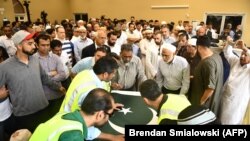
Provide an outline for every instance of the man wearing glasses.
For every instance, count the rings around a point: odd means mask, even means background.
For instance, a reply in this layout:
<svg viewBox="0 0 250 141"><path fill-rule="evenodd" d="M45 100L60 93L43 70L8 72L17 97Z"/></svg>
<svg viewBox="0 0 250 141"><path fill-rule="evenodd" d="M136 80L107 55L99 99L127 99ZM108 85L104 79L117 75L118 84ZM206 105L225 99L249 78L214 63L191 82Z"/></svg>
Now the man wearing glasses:
<svg viewBox="0 0 250 141"><path fill-rule="evenodd" d="M109 118L113 115L115 107L115 103L113 97L105 90L100 88L96 88L89 92L85 99L81 105L81 110L77 110L73 112L67 113L60 113L55 116L51 119L45 123L38 126L38 127L31 137L30 141L45 140L68 141L68 140L81 141L85 140L87 136L88 132L88 131L87 127L94 126L101 126L107 122Z"/></svg>

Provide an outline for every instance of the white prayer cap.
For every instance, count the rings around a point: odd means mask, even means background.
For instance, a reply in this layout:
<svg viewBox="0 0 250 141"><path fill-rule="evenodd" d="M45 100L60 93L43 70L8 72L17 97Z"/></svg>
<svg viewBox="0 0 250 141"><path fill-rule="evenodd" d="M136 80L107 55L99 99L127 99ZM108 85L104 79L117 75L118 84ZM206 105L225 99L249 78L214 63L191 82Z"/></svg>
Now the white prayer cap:
<svg viewBox="0 0 250 141"><path fill-rule="evenodd" d="M176 47L171 44L167 43L163 43L163 45L161 47L161 53L163 49L166 49L174 53L175 53L176 49Z"/></svg>
<svg viewBox="0 0 250 141"><path fill-rule="evenodd" d="M167 21L162 21L161 24L162 25L168 24L165 22Z"/></svg>
<svg viewBox="0 0 250 141"><path fill-rule="evenodd" d="M188 40L188 44L194 46L196 46L197 39L196 38L192 38Z"/></svg>
<svg viewBox="0 0 250 141"><path fill-rule="evenodd" d="M86 28L83 26L81 26L77 29L81 31L82 30L86 31Z"/></svg>
<svg viewBox="0 0 250 141"><path fill-rule="evenodd" d="M147 28L145 31L145 33L153 33L153 30L151 28Z"/></svg>
<svg viewBox="0 0 250 141"><path fill-rule="evenodd" d="M197 27L196 25L196 31L197 31L203 26L198 25Z"/></svg>
<svg viewBox="0 0 250 141"><path fill-rule="evenodd" d="M77 23L83 23L83 20L78 20Z"/></svg>

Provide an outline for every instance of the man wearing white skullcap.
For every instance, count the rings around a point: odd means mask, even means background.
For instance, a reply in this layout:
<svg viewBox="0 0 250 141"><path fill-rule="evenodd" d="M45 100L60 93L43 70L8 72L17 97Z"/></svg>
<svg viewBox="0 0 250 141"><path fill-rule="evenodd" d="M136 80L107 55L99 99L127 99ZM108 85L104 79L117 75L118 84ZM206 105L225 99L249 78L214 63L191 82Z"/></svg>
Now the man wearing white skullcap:
<svg viewBox="0 0 250 141"><path fill-rule="evenodd" d="M77 62L81 60L82 50L86 47L94 43L93 42L90 38L87 37L87 31L85 27L84 26L80 26L77 31L79 34L79 38L78 38L73 42L72 42L74 45L74 49L75 57Z"/></svg>
<svg viewBox="0 0 250 141"><path fill-rule="evenodd" d="M162 93L167 94L167 93L178 94L185 94L188 92L190 80L190 68L188 63L185 58L178 56L175 55L176 47L170 44L166 44L164 43L161 48L162 59L159 61L158 70L156 77L156 80L160 88L162 88Z"/></svg>

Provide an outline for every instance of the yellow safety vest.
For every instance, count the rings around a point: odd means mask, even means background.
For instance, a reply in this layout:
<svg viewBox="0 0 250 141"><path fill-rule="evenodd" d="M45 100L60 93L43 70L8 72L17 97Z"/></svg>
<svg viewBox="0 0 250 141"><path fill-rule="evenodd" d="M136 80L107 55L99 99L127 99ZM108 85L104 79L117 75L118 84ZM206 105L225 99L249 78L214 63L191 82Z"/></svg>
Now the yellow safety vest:
<svg viewBox="0 0 250 141"><path fill-rule="evenodd" d="M187 96L181 95L171 94L167 94L168 98L167 100L162 106L160 110L159 119L158 117L158 122L159 124L162 119L166 119L177 120L179 113L184 109L190 105L191 105L187 98L185 97Z"/></svg>
<svg viewBox="0 0 250 141"><path fill-rule="evenodd" d="M85 136L87 135L87 130L85 131L83 131L83 124L77 121L62 119L62 116L66 114L67 113L60 113L56 115L51 119L45 123L40 124L36 129L32 135L29 141L58 141L62 133L67 132L65 131L78 130L82 132L80 133L86 132L84 135Z"/></svg>
<svg viewBox="0 0 250 141"><path fill-rule="evenodd" d="M60 112L72 112L76 110L80 110L80 107L78 103L81 96L84 95L88 96L87 95L88 92L98 87L93 77L93 73L91 71L93 70L85 70L81 72L73 79L68 89L59 111ZM104 89L109 90L110 90L110 87L108 85L104 85ZM103 81L102 83L104 83Z"/></svg>

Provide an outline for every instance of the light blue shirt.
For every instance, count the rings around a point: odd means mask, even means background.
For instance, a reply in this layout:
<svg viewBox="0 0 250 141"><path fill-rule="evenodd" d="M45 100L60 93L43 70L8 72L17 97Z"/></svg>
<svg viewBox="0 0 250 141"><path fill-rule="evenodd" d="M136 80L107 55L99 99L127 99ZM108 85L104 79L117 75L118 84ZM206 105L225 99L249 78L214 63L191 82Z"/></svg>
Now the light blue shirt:
<svg viewBox="0 0 250 141"><path fill-rule="evenodd" d="M87 57L77 62L77 64L75 64L71 71L76 74L84 70L88 69L92 69L93 65L95 64L94 57Z"/></svg>

